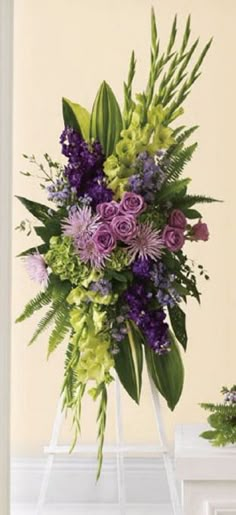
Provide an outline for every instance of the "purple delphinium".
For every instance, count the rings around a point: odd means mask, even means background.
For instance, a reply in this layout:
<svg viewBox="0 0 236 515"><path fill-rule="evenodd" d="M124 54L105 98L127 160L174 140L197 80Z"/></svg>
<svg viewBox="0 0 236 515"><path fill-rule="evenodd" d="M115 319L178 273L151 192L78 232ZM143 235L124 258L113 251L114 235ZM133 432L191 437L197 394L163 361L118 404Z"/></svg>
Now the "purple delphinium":
<svg viewBox="0 0 236 515"><path fill-rule="evenodd" d="M126 291L124 295L124 299L128 306L128 317L135 322L142 332L146 339L149 346L158 354L164 354L170 349L170 341L168 335L168 325L165 321L166 314L162 308L158 309L154 309L150 307L150 300L153 294L147 293L143 284L135 284Z"/></svg>
<svg viewBox="0 0 236 515"><path fill-rule="evenodd" d="M147 203L152 203L155 197L155 193L160 190L166 177L165 170L165 151L158 151L154 156L150 155L146 151L139 154L139 155L134 166L136 173L129 178L129 189L133 192L137 194L141 194Z"/></svg>
<svg viewBox="0 0 236 515"><path fill-rule="evenodd" d="M68 181L71 188L75 188L78 197L82 197L86 195L91 198L91 206L96 209L96 205L103 202L109 202L112 198L112 191L105 186L105 176L103 169L104 157L100 143L96 141L89 145L80 135L77 131L67 126L62 133L60 138L60 142L62 146L62 154L68 158L68 163L65 169L64 174Z"/></svg>
<svg viewBox="0 0 236 515"><path fill-rule="evenodd" d="M167 268L165 266L162 262L152 263L152 268L150 272L150 279L156 288L156 292L155 296L158 302L162 306L168 306L173 307L176 303L180 302L181 298L179 294L174 286L175 276L174 274L168 272Z"/></svg>
<svg viewBox="0 0 236 515"><path fill-rule="evenodd" d="M104 296L110 294L112 290L112 286L110 281L106 279L103 278L91 283L89 287L90 290L97 292Z"/></svg>
<svg viewBox="0 0 236 515"><path fill-rule="evenodd" d="M151 268L151 263L149 259L145 259L139 258L133 262L132 269L133 273L138 277L143 279L147 279L150 278Z"/></svg>

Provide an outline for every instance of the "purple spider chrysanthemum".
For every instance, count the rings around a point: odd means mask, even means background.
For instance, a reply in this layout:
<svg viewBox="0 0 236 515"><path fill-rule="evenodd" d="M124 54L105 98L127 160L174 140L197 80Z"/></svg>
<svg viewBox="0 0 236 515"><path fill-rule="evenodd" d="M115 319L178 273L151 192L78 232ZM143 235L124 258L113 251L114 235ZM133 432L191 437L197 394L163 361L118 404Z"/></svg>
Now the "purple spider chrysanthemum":
<svg viewBox="0 0 236 515"><path fill-rule="evenodd" d="M151 223L138 224L136 236L128 243L128 250L130 257L130 262L134 261L136 257L143 259L151 258L155 261L161 257L162 251L164 247L163 241L160 235L160 231L154 229Z"/></svg>
<svg viewBox="0 0 236 515"><path fill-rule="evenodd" d="M92 235L96 230L98 228L99 224L100 217L98 215L94 216L90 207L84 205L81 209L80 206L78 209L70 214L68 218L64 219L62 226L62 230L64 235L71 237L77 241Z"/></svg>
<svg viewBox="0 0 236 515"><path fill-rule="evenodd" d="M25 263L30 279L38 282L43 286L47 286L48 282L48 272L46 264L44 260L43 256L40 255L38 251L36 253L28 255L25 259Z"/></svg>
<svg viewBox="0 0 236 515"><path fill-rule="evenodd" d="M83 244L82 244L78 248L78 253L80 258L82 262L87 263L94 267L98 269L103 267L105 263L106 255L100 253L96 243L92 237L89 238L84 240Z"/></svg>

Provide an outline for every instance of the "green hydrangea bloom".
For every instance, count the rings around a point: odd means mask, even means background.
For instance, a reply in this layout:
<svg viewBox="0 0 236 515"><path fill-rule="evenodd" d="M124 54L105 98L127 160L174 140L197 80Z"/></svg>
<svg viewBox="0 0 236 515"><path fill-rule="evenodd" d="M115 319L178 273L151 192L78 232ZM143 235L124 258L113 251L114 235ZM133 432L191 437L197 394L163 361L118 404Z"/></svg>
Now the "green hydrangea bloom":
<svg viewBox="0 0 236 515"><path fill-rule="evenodd" d="M89 269L86 264L82 263L78 255L76 255L72 239L67 236L53 236L50 240L50 248L44 257L47 264L52 270L54 274L59 276L61 280L69 280L73 284L77 284L88 277L90 273Z"/></svg>
<svg viewBox="0 0 236 515"><path fill-rule="evenodd" d="M111 253L109 261L107 263L107 269L118 271L118 272L123 270L128 267L130 258L125 248L120 248L118 247Z"/></svg>

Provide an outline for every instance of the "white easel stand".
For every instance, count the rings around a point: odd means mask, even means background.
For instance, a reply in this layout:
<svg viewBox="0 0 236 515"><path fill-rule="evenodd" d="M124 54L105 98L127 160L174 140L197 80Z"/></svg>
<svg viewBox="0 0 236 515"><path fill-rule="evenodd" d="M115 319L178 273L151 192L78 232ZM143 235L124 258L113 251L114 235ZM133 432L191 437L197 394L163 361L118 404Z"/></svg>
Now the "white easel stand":
<svg viewBox="0 0 236 515"><path fill-rule="evenodd" d="M173 515L182 515L181 505L176 485L175 475L172 461L167 448L167 441L165 433L158 393L150 375L149 380L158 433L160 442L160 446L154 445L125 445L123 437L122 411L121 406L120 383L117 375L115 380L116 394L116 445L104 445L104 454L111 453L116 456L117 466L118 498L118 504L120 515L126 515L126 510L125 482L124 467L124 456L130 453L134 453L138 454L142 451L151 455L159 453L163 458L170 494ZM58 403L57 410L49 446L43 449L48 456L44 472L37 504L35 515L43 515L50 478L55 455L61 454L68 454L70 447L59 445L58 444L63 417L62 406L62 398ZM96 455L97 451L96 445L77 445L72 453L88 454Z"/></svg>

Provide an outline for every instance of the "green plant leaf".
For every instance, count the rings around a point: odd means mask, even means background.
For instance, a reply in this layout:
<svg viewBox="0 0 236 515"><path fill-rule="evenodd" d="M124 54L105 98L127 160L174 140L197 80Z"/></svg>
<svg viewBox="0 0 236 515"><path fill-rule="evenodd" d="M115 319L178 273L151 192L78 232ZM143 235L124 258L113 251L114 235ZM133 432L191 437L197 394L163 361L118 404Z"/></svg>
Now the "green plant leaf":
<svg viewBox="0 0 236 515"><path fill-rule="evenodd" d="M202 218L202 216L200 212L194 209L183 209L183 213L185 214L186 218L191 219L198 219Z"/></svg>
<svg viewBox="0 0 236 515"><path fill-rule="evenodd" d="M170 409L173 410L178 402L182 392L184 379L184 369L179 349L176 341L173 335L169 331L169 336L171 340L171 351L168 353L161 356L157 354L146 344L145 349L147 366L156 387L164 398L165 398Z"/></svg>
<svg viewBox="0 0 236 515"><path fill-rule="evenodd" d="M141 391L142 381L143 358L142 345L142 339L139 332L133 323L129 322L127 324L128 332L127 336L120 345L120 352L115 357L115 367L121 382L129 395L139 404Z"/></svg>
<svg viewBox="0 0 236 515"><path fill-rule="evenodd" d="M186 351L187 346L187 342L188 338L187 339L186 324L186 318L185 314L178 304L176 304L172 307L168 307L168 311L172 327L173 330L176 337Z"/></svg>
<svg viewBox="0 0 236 515"><path fill-rule="evenodd" d="M100 87L93 105L90 124L90 137L98 140L101 144L106 157L112 154L115 148L115 146L120 137L120 133L123 127L122 117L118 103L110 86L104 81Z"/></svg>
<svg viewBox="0 0 236 515"><path fill-rule="evenodd" d="M45 224L46 223L50 220L57 214L54 210L49 210L51 211L51 215L48 214L49 208L49 207L39 203L30 200L26 198L20 196L16 196L16 197L32 215L43 223Z"/></svg>
<svg viewBox="0 0 236 515"><path fill-rule="evenodd" d="M23 257L33 253L38 252L41 254L45 254L47 252L48 248L49 247L45 244L43 244L36 247L32 247L24 251L17 255L17 257Z"/></svg>
<svg viewBox="0 0 236 515"><path fill-rule="evenodd" d="M90 139L89 138L90 114L85 108L76 103L71 102L68 98L62 98L63 117L65 126L68 126L78 131L82 136L86 140Z"/></svg>
<svg viewBox="0 0 236 515"><path fill-rule="evenodd" d="M210 430L202 432L199 436L205 439L211 440L215 439L218 435L218 431Z"/></svg>
<svg viewBox="0 0 236 515"><path fill-rule="evenodd" d="M164 201L174 198L172 197L177 197L187 190L186 189L186 188L191 181L191 179L187 178L185 179L175 180L175 181L171 183L167 183L162 189L160 193L158 194L157 199L159 201Z"/></svg>

